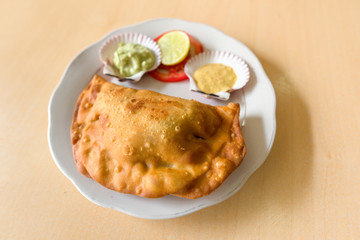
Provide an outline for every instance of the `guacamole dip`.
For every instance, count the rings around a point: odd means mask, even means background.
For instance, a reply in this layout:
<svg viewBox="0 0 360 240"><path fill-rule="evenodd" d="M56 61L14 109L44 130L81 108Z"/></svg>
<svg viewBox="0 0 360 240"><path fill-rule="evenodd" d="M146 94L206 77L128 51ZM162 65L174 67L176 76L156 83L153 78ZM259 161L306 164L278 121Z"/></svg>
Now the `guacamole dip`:
<svg viewBox="0 0 360 240"><path fill-rule="evenodd" d="M154 65L155 61L155 57L153 52L148 48L135 43L120 43L116 51L114 52L113 59L114 66L116 67L122 77L128 77L133 75L139 72L148 70Z"/></svg>

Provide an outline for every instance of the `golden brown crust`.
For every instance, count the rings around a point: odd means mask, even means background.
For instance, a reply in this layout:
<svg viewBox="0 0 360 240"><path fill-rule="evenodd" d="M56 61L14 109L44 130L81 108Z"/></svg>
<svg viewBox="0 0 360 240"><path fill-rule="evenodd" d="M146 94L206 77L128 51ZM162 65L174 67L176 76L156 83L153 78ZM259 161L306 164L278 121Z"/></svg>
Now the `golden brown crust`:
<svg viewBox="0 0 360 240"><path fill-rule="evenodd" d="M224 107L214 107L190 100L167 96L147 90L137 90L118 86L108 82L98 76L94 76L87 88L81 93L76 104L71 131L71 136L75 161L80 172L108 188L124 193L136 194L140 196L154 198L171 194L182 197L191 198L196 198L207 195L214 191L241 162L245 155L246 150L239 124L239 105L231 103Z"/></svg>
<svg viewBox="0 0 360 240"><path fill-rule="evenodd" d="M172 195L193 199L201 197L209 194L221 185L232 172L239 166L246 154L246 149L239 122L239 113L240 109L238 104L234 104L230 103L227 107L218 107L219 112L226 120L223 125L218 131L228 131L224 129L229 129L229 123L231 126L230 136L223 140L223 145L213 159L207 172L193 182L181 191ZM232 119L227 117L226 111L232 116Z"/></svg>

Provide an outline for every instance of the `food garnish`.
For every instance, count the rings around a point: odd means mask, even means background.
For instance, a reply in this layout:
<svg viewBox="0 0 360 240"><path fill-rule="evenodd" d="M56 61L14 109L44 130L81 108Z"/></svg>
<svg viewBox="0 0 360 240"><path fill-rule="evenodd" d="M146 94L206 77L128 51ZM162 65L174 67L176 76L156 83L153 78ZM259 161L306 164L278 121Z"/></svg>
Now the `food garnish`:
<svg viewBox="0 0 360 240"><path fill-rule="evenodd" d="M192 57L198 54L203 52L203 47L200 41L199 41L194 37L187 33L183 31L180 31L184 33L188 36L190 43L190 48L185 58L180 62L176 64L171 66L162 64L156 69L153 71L149 72L149 75L155 79L165 82L176 82L181 81L189 79L188 78L184 71L184 68L187 61ZM158 42L163 36L175 31L171 31L162 34L154 39L155 42ZM180 30L176 30L177 33Z"/></svg>
<svg viewBox="0 0 360 240"><path fill-rule="evenodd" d="M186 56L187 56L190 49L190 42L189 38L187 34L181 31L173 31L163 35L163 36L159 38L157 42L161 50L162 55L161 62L161 63L165 65L170 66L177 64L184 60Z"/></svg>

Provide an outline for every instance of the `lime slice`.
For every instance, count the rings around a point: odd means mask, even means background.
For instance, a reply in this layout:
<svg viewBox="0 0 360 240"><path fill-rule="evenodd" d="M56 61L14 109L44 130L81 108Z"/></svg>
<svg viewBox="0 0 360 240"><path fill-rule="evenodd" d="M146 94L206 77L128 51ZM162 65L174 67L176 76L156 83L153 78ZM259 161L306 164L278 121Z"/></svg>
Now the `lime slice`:
<svg viewBox="0 0 360 240"><path fill-rule="evenodd" d="M158 44L161 50L161 56L162 54L161 60L162 64L167 65L174 65L179 63L185 59L189 51L190 47L190 42L189 38L186 33L185 33L181 31L171 31L173 32L166 33L158 40Z"/></svg>

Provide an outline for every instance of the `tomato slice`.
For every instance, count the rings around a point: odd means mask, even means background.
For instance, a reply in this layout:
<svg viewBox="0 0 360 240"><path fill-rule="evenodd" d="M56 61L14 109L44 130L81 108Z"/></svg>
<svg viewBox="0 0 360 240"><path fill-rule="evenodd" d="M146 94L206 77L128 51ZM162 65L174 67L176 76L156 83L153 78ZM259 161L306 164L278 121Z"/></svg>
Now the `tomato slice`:
<svg viewBox="0 0 360 240"><path fill-rule="evenodd" d="M201 43L195 38L189 34L185 32L188 36L190 40L190 49L189 53L185 59L181 62L175 65L171 66L167 66L162 64L156 69L148 73L151 77L160 81L169 82L176 82L181 81L189 79L188 78L184 71L184 68L187 61L193 56L202 52L203 52L203 47ZM167 32L166 32L155 38L154 41L158 41L164 34L169 33Z"/></svg>

